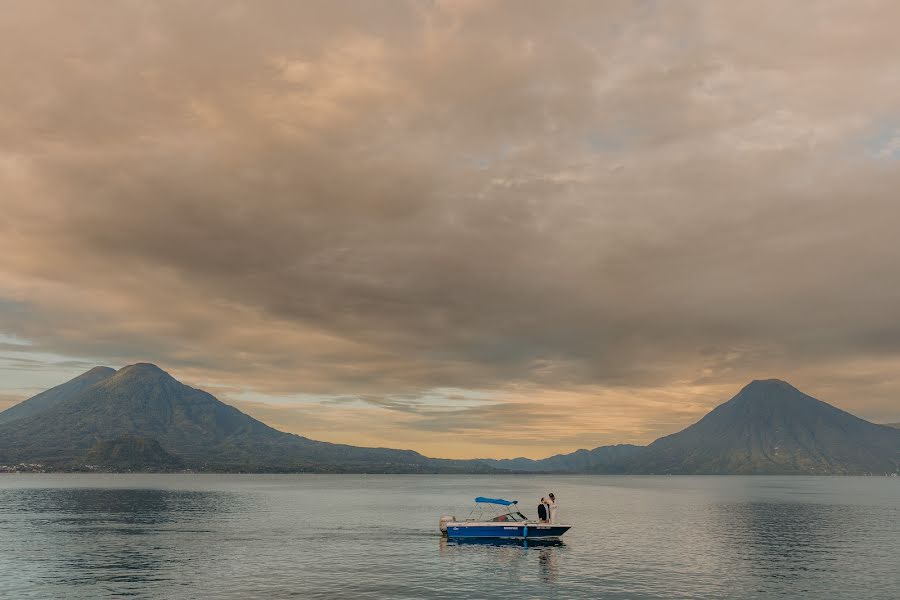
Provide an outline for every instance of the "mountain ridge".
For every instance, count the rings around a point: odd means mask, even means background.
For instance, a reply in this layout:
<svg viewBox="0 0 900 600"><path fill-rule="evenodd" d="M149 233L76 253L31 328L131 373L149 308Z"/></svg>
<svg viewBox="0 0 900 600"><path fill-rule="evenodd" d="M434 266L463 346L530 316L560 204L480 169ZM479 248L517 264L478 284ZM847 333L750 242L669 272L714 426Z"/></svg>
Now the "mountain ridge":
<svg viewBox="0 0 900 600"><path fill-rule="evenodd" d="M430 458L411 450L369 448L323 442L277 430L204 391L184 384L152 363L136 363L117 370L99 366L71 380L39 394L0 413L0 464L38 463L62 470L88 465L125 470L172 470L286 472L476 473L719 474L850 474L900 472L900 429L874 424L805 394L779 379L754 380L691 426L646 445L616 444L533 460L528 458L455 460Z"/></svg>
<svg viewBox="0 0 900 600"><path fill-rule="evenodd" d="M115 374L116 370L109 367L97 366L84 373L64 383L49 389L19 403L0 413L0 425L22 418L37 414L54 405L70 395L79 391Z"/></svg>
<svg viewBox="0 0 900 600"><path fill-rule="evenodd" d="M871 423L801 392L787 382L777 379L753 380L730 400L716 407L697 422L681 431L658 439L646 447L639 457L639 463L629 465L631 472L686 474L848 474L896 472L900 467L900 437L895 430Z"/></svg>
<svg viewBox="0 0 900 600"><path fill-rule="evenodd" d="M839 474L900 473L900 430L868 422L838 408L807 395L781 379L758 379L750 382L731 399L719 405L695 423L678 432L660 438L646 446L633 446L616 459L584 464L584 455L608 453L619 446L603 446L533 461L521 458L486 462L494 467L510 470L533 470L541 472L587 472L599 474Z"/></svg>
<svg viewBox="0 0 900 600"><path fill-rule="evenodd" d="M895 473L900 471L900 436L897 429L869 422L806 394L781 379L756 379L745 386L732 399L717 406L698 421L680 431L660 438L646 446L636 446L618 461L599 462L579 469L579 462L584 453L606 452L615 446L602 446L590 451L581 450L536 461L534 469L573 472L648 474L840 474ZM513 462L494 461L487 463L502 468L512 468ZM524 466L523 459L515 459L517 468ZM556 462L555 469L547 460Z"/></svg>
<svg viewBox="0 0 900 600"><path fill-rule="evenodd" d="M124 367L86 387L70 386L41 412L24 416L0 425L0 463L36 462L62 468L88 463L90 450L103 442L136 435L151 444L155 442L190 469L215 471L436 472L492 472L492 468L479 463L428 458L414 451L360 447L316 441L294 434L279 431L220 401L206 392L183 384L158 367L147 362Z"/></svg>
<svg viewBox="0 0 900 600"><path fill-rule="evenodd" d="M628 458L645 447L631 444L615 444L601 446L591 449L580 449L570 453L561 453L542 459L530 459L522 457L510 459L478 459L494 467L509 470L529 472L584 472L591 469L601 470L605 468L614 473L622 463Z"/></svg>

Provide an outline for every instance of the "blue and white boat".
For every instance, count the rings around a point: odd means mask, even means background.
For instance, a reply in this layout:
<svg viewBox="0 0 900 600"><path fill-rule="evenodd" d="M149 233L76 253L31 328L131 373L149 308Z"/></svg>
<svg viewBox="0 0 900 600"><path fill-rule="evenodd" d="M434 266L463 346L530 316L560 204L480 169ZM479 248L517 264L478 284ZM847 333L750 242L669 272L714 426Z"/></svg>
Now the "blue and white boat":
<svg viewBox="0 0 900 600"><path fill-rule="evenodd" d="M454 516L441 516L439 524L441 532L451 539L478 538L511 539L557 539L570 529L571 525L543 522L527 518L518 508L517 501L494 498L476 497L474 507L466 519L458 519Z"/></svg>

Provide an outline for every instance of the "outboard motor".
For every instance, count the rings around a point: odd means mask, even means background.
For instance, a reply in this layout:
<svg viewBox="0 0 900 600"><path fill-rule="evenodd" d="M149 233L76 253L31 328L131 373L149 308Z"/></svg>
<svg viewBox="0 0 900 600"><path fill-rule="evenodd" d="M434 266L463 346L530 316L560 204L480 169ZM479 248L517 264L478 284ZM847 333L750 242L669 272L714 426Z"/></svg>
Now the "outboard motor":
<svg viewBox="0 0 900 600"><path fill-rule="evenodd" d="M448 523L456 521L456 518L453 516L441 516L439 520L439 528L442 534L447 534L447 525Z"/></svg>

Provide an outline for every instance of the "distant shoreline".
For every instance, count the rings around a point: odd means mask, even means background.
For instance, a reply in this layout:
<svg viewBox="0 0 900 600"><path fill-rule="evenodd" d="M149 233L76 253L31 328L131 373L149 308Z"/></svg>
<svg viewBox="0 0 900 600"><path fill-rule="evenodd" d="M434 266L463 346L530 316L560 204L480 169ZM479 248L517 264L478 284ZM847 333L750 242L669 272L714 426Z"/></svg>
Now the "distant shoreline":
<svg viewBox="0 0 900 600"><path fill-rule="evenodd" d="M565 472L503 472L495 473L473 472L448 473L444 472L372 472L350 471L343 472L323 471L161 471L42 470L44 471L0 471L0 476L64 475L186 475L249 475L258 476L279 475L376 476L417 476L446 477L467 476L490 477L500 476L505 477L607 477L630 478L669 477L702 477L706 478L721 477L745 477L749 478L770 477L831 477L864 478L874 477L895 478L900 477L897 473L874 474L810 473L679 473L658 474L638 473L587 473Z"/></svg>

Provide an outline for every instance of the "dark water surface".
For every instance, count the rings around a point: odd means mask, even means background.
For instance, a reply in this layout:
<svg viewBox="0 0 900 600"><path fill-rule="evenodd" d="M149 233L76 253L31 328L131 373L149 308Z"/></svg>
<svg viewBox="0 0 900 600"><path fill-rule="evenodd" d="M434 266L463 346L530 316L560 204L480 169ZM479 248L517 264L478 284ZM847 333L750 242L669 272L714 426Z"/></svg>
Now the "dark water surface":
<svg viewBox="0 0 900 600"><path fill-rule="evenodd" d="M0 597L9 598L469 598L899 598L900 594L900 480L896 478L517 476L408 476L14 475L0 476ZM559 496L561 520L574 524L559 545L450 544L437 533L440 514L465 515L475 495L515 498L532 514L538 498L551 490Z"/></svg>

